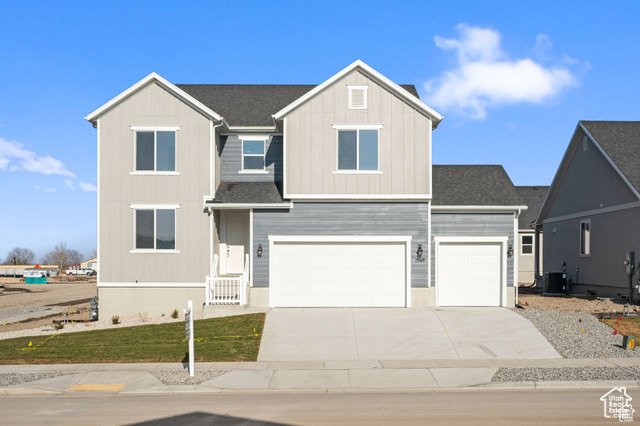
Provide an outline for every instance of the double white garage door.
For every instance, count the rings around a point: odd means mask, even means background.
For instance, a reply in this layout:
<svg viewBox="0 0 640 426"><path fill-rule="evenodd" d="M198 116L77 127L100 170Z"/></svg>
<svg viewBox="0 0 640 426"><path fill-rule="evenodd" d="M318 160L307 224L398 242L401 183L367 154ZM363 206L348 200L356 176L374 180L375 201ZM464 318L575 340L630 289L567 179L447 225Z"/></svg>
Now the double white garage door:
<svg viewBox="0 0 640 426"><path fill-rule="evenodd" d="M407 242L329 242L274 242L272 246L271 261L272 304L276 307L406 307L407 281Z"/></svg>
<svg viewBox="0 0 640 426"><path fill-rule="evenodd" d="M311 242L289 241L274 241L271 247L270 259L272 307L407 307L407 295L410 290L410 260L407 248L409 241L364 242L352 241L325 241ZM435 266L436 270L437 302L438 306L500 306L505 270L502 257L502 243L496 242L468 243L464 242L440 242L437 247Z"/></svg>

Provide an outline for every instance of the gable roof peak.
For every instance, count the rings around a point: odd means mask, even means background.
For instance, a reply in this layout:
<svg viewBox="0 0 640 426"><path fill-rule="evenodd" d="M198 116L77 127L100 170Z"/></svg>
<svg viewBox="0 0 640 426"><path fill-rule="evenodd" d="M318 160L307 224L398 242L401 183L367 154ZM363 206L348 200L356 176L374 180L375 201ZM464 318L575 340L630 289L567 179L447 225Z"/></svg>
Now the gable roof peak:
<svg viewBox="0 0 640 426"><path fill-rule="evenodd" d="M384 76L359 59L358 59L307 93L273 115L274 120L280 120L306 102L330 86L335 82L346 75L357 69L360 70L390 90L410 104L430 117L433 121L433 128L435 129L444 117L436 111L417 98L406 90Z"/></svg>

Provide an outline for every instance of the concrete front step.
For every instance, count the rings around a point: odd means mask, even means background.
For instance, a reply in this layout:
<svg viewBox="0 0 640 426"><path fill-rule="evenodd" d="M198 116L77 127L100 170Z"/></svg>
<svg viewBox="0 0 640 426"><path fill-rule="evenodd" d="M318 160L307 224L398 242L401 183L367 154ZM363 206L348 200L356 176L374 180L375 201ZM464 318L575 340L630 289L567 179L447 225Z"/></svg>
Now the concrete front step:
<svg viewBox="0 0 640 426"><path fill-rule="evenodd" d="M205 305L203 311L203 319L216 318L221 317L241 315L255 313L264 312L268 312L271 308L263 308L249 307L249 305Z"/></svg>

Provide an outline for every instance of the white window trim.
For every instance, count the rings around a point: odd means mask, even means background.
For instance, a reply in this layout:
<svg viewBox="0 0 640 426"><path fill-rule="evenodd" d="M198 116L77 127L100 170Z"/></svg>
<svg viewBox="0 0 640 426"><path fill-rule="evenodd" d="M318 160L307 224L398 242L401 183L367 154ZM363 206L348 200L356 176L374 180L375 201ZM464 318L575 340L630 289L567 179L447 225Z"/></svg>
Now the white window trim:
<svg viewBox="0 0 640 426"><path fill-rule="evenodd" d="M179 126L143 126L131 125L130 128L133 132L133 144L134 148L133 163L133 170L129 175L166 176L178 176L181 174L177 171L178 157L178 136L177 132L182 128ZM175 132L174 161L174 171L157 171L157 137L156 133L159 131L171 131ZM137 132L154 132L154 170L136 170L137 164Z"/></svg>
<svg viewBox="0 0 640 426"><path fill-rule="evenodd" d="M157 222L156 219L156 210L176 210L180 208L180 204L131 204L129 205L133 212L133 226L134 230L133 235L133 248L129 253L134 253L159 254L163 253L168 254L176 254L181 252L177 249L147 249L149 248L140 249L136 248L136 231L137 233L136 212L139 210L154 210L154 228ZM177 228L177 214L174 214L174 219L175 247L178 247ZM155 243L156 229L154 229L154 246Z"/></svg>
<svg viewBox="0 0 640 426"><path fill-rule="evenodd" d="M373 174L378 175L383 173L380 169L380 144L381 136L380 131L385 127L381 124L359 124L355 125L351 124L333 124L332 127L336 132L336 168L333 173L336 174ZM378 170L360 170L359 167L360 141L359 136L359 130L378 130L378 143L377 156ZM357 134L356 169L339 169L339 131L356 131Z"/></svg>
<svg viewBox="0 0 640 426"><path fill-rule="evenodd" d="M348 90L348 101L349 109L354 109L359 110L367 109L368 103L368 86L347 86ZM353 106L353 90L364 90L363 97L363 106Z"/></svg>
<svg viewBox="0 0 640 426"><path fill-rule="evenodd" d="M266 168L266 156L267 150L266 143L270 136L268 135L237 135L240 141L241 147L240 154L241 152L241 170L238 171L239 174L269 174L269 172ZM250 141L263 141L263 155L249 154L244 155L244 150L243 148L245 140ZM262 156L264 160L263 163L263 169L244 169L244 156L257 157Z"/></svg>
<svg viewBox="0 0 640 426"><path fill-rule="evenodd" d="M533 234L524 234L520 235L520 254L524 256L533 256L534 254L534 241ZM524 253L523 249L525 245L530 246L531 246L533 252L529 253ZM531 244L527 244L523 242L524 237L525 237L528 236L532 238L532 240Z"/></svg>
<svg viewBox="0 0 640 426"><path fill-rule="evenodd" d="M590 257L591 255L591 249L590 251L591 243L591 221L590 219L580 220L579 239L579 253L580 257ZM582 244L583 242L582 225L586 223L587 223L589 228L589 234L588 245L585 245L585 252L587 253L582 253Z"/></svg>

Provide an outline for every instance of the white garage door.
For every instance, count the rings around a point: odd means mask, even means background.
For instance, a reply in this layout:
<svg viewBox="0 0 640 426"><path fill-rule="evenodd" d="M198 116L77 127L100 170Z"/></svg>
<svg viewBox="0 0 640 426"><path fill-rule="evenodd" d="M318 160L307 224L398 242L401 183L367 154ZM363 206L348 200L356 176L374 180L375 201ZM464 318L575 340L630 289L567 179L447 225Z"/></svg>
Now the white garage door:
<svg viewBox="0 0 640 426"><path fill-rule="evenodd" d="M500 306L501 286L501 243L441 243L438 248L437 270L438 302L439 306Z"/></svg>
<svg viewBox="0 0 640 426"><path fill-rule="evenodd" d="M313 243L289 242L274 242L273 250L271 254L273 307L406 307L406 243L387 243L317 242Z"/></svg>

